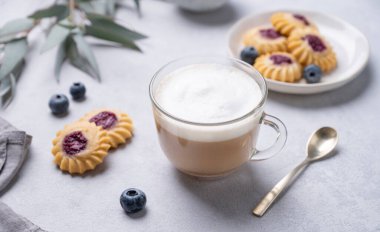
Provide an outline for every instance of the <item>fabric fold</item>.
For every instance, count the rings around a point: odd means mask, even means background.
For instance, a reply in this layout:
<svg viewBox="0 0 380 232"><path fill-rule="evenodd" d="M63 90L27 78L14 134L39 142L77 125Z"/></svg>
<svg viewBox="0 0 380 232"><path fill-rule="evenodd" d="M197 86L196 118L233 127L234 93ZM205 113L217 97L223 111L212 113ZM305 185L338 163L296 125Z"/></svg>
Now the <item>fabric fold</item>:
<svg viewBox="0 0 380 232"><path fill-rule="evenodd" d="M17 174L21 167L27 155L28 150L31 143L32 137L28 135L23 131L19 131L2 118L0 118L0 193L3 192ZM17 214L5 204L0 201L0 231L3 232L46 232L25 218Z"/></svg>

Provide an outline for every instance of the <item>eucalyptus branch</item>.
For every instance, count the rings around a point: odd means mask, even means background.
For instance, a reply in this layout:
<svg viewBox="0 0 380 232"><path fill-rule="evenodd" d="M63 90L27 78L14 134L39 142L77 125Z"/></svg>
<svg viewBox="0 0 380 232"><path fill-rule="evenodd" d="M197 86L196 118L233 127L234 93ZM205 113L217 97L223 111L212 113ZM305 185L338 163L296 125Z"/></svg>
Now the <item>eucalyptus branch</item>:
<svg viewBox="0 0 380 232"><path fill-rule="evenodd" d="M42 48L42 52L46 51L54 47L58 46L55 67L55 75L58 82L62 64L67 59L72 65L100 81L100 74L97 62L89 44L85 41L85 36L90 36L101 40L119 44L124 47L139 51L136 41L146 38L146 36L125 27L113 21L117 6L118 0L109 0L105 1L93 0L66 0L67 4L60 4L58 0L50 7L36 11L27 18L14 20L7 23L0 29L0 103L3 106L11 101L15 92L15 84L20 75L25 63L25 57L28 51L28 44L27 37L34 28L39 25L42 20L54 18L55 19L49 26L48 34L45 42ZM77 10L79 13L81 22L77 23L75 16ZM139 0L134 0L137 8L139 9Z"/></svg>
<svg viewBox="0 0 380 232"><path fill-rule="evenodd" d="M68 2L69 7L70 15L69 13L69 18L71 22L75 22L75 0L69 0L69 4Z"/></svg>

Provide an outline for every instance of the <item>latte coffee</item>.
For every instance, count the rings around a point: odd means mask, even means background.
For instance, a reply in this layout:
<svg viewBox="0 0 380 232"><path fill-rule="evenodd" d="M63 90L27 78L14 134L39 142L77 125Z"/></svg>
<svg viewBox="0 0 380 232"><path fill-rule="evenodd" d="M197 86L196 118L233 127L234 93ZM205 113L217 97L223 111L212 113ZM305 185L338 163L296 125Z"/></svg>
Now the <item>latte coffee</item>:
<svg viewBox="0 0 380 232"><path fill-rule="evenodd" d="M150 93L153 104L153 110L161 148L176 168L191 175L207 177L224 175L239 167L244 163L251 159L256 150L256 142L263 116L263 106L266 95L266 88L265 81L253 75L260 75L247 65L228 58L226 62L204 62L192 63L185 59L185 63L180 60L170 64L160 70L153 79L150 86Z"/></svg>

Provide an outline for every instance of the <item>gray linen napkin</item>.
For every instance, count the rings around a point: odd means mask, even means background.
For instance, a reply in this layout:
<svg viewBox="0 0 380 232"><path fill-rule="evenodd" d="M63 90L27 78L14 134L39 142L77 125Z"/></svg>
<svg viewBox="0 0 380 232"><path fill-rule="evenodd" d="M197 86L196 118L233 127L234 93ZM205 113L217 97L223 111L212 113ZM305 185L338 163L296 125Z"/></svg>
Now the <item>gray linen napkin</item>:
<svg viewBox="0 0 380 232"><path fill-rule="evenodd" d="M2 192L8 185L20 169L25 158L31 142L32 137L21 131L19 131L2 118L0 118L0 192ZM2 202L0 202L0 232L40 232L44 231L23 217L18 215Z"/></svg>

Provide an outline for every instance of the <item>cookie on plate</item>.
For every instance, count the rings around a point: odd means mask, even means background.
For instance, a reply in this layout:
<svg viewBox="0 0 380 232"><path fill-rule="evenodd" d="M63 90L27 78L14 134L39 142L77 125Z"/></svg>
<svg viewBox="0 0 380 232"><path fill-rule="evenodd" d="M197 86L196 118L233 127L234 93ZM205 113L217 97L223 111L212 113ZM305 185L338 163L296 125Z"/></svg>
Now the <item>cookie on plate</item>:
<svg viewBox="0 0 380 232"><path fill-rule="evenodd" d="M246 46L252 46L256 48L258 50L259 54L263 54L280 51L286 51L286 37L283 36L279 33L271 26L260 26L251 29L244 34L243 39L243 44Z"/></svg>
<svg viewBox="0 0 380 232"><path fill-rule="evenodd" d="M125 113L121 112L117 110L105 109L99 109L90 112L80 119L82 121L87 121L95 124L102 127L105 130L110 141L111 148L115 148L119 145L125 143L128 138L132 137L133 127L132 121L130 117Z"/></svg>
<svg viewBox="0 0 380 232"><path fill-rule="evenodd" d="M266 78L278 81L294 83L300 80L302 75L302 69L300 64L296 60L293 55L285 52L274 52L276 53L267 54L259 56L256 60L254 67Z"/></svg>
<svg viewBox="0 0 380 232"><path fill-rule="evenodd" d="M58 132L53 142L52 154L54 155L54 161L62 171L67 171L71 174L77 173L82 174L87 171L95 168L98 164L102 163L104 158L108 153L110 146L110 142L106 132L94 124L87 122L78 122L65 126L64 129Z"/></svg>
<svg viewBox="0 0 380 232"><path fill-rule="evenodd" d="M326 73L334 69L337 65L337 59L335 53L332 48L327 41L327 40L322 37L319 32L312 30L296 30L292 32L288 39L287 46L289 51L297 60L301 64L305 66L312 64L318 65L324 73Z"/></svg>
<svg viewBox="0 0 380 232"><path fill-rule="evenodd" d="M282 34L288 36L296 29L312 29L317 31L318 30L315 24L312 22L306 17L304 15L292 13L278 12L272 15L270 20L275 29L281 33Z"/></svg>

